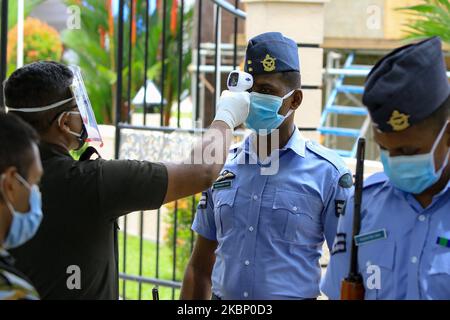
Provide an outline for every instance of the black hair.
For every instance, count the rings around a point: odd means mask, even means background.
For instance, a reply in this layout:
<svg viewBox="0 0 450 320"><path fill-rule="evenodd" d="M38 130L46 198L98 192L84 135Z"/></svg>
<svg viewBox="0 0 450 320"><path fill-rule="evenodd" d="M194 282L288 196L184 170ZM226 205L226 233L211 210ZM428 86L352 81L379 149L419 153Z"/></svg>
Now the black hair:
<svg viewBox="0 0 450 320"><path fill-rule="evenodd" d="M282 72L281 74L281 78L284 83L292 90L301 88L301 76L299 72L297 71L289 71L285 72Z"/></svg>
<svg viewBox="0 0 450 320"><path fill-rule="evenodd" d="M29 125L19 118L14 115L0 112L0 175L4 173L9 167L16 167L18 172L24 179L28 179L28 172L34 160L34 154L32 148L34 144L38 144L39 140L37 132Z"/></svg>
<svg viewBox="0 0 450 320"><path fill-rule="evenodd" d="M48 105L73 97L69 86L72 84L73 74L69 68L61 63L50 61L39 61L27 65L14 71L4 85L5 99L5 104L10 108L34 108ZM12 112L20 117L31 125L41 134L47 132L51 125L58 115L73 108L73 102L68 102L67 104L47 111L26 113L22 112Z"/></svg>

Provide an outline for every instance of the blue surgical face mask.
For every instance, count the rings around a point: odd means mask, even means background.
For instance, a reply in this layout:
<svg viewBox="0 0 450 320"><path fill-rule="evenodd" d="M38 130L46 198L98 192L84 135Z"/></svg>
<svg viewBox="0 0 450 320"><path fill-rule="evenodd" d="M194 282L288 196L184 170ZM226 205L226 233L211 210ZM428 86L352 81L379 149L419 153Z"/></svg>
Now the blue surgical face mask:
<svg viewBox="0 0 450 320"><path fill-rule="evenodd" d="M6 197L5 193L3 190L4 174L0 179L3 198L12 215L12 221L9 232L3 243L3 247L6 249L10 249L17 248L29 240L34 236L38 229L42 220L41 195L37 185L30 186L30 184L18 174L16 174L16 178L30 191L29 202L30 208L30 212L23 213L16 211Z"/></svg>
<svg viewBox="0 0 450 320"><path fill-rule="evenodd" d="M450 148L447 153L443 164L439 170L435 170L435 163L434 154L437 147L440 142L449 122L447 122L444 126L433 145L432 149L429 153L410 156L402 156L390 157L388 151L384 150L381 150L381 160L383 164L385 173L394 186L403 191L414 194L419 194L430 187L438 181L447 165L450 152Z"/></svg>
<svg viewBox="0 0 450 320"><path fill-rule="evenodd" d="M265 135L269 134L283 123L283 121L291 115L293 111L292 109L284 116L278 113L285 99L289 98L296 90L293 90L283 97L258 93L256 92L251 92L249 116L246 121L246 126L261 135Z"/></svg>

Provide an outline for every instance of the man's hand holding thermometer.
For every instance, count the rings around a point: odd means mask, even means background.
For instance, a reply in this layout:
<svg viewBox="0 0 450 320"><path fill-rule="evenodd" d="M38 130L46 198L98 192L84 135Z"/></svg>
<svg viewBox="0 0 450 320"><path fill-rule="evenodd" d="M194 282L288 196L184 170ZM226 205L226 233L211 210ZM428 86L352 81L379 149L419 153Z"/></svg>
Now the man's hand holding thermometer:
<svg viewBox="0 0 450 320"><path fill-rule="evenodd" d="M253 85L253 77L247 73L239 71L232 71L228 78L227 85L229 90L224 90L217 104L217 111L214 121L220 120L224 122L232 129L233 129L244 123L249 113L250 95L248 91Z"/></svg>

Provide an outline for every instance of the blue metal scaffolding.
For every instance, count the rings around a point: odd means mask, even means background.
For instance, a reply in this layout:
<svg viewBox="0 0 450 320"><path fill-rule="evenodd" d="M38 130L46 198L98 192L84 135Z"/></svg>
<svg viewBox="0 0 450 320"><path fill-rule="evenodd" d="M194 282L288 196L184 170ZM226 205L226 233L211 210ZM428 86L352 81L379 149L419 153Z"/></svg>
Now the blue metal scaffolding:
<svg viewBox="0 0 450 320"><path fill-rule="evenodd" d="M342 137L349 137L354 139L352 150L345 150L333 148L340 156L347 157L355 157L358 137L364 136L367 126L363 125L358 129L335 126L330 126L329 123L331 117L344 116L368 117L368 113L362 102L357 105L339 105L338 100L340 95L343 94L355 96L363 95L364 87L360 86L344 84L346 77L353 76L360 76L368 73L371 67L369 66L359 65L353 64L355 57L354 53L351 53L347 58L343 68L336 72L339 74L334 83L334 85L328 98L322 114L318 130L323 136ZM359 98L354 98L353 101L358 102Z"/></svg>

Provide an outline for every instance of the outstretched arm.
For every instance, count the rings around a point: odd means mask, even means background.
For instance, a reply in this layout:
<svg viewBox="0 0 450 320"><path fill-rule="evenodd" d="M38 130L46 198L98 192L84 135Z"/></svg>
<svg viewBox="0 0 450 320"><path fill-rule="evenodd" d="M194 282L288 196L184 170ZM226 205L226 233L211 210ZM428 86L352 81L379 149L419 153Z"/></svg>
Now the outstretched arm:
<svg viewBox="0 0 450 320"><path fill-rule="evenodd" d="M194 194L198 193L210 187L219 174L226 160L232 141L234 128L240 125L246 120L249 110L249 93L245 92L237 92L224 91L219 101L217 114L211 126L206 132L200 140L196 142L189 158L182 163L165 163L168 173L168 183L167 192L164 201L166 203Z"/></svg>

